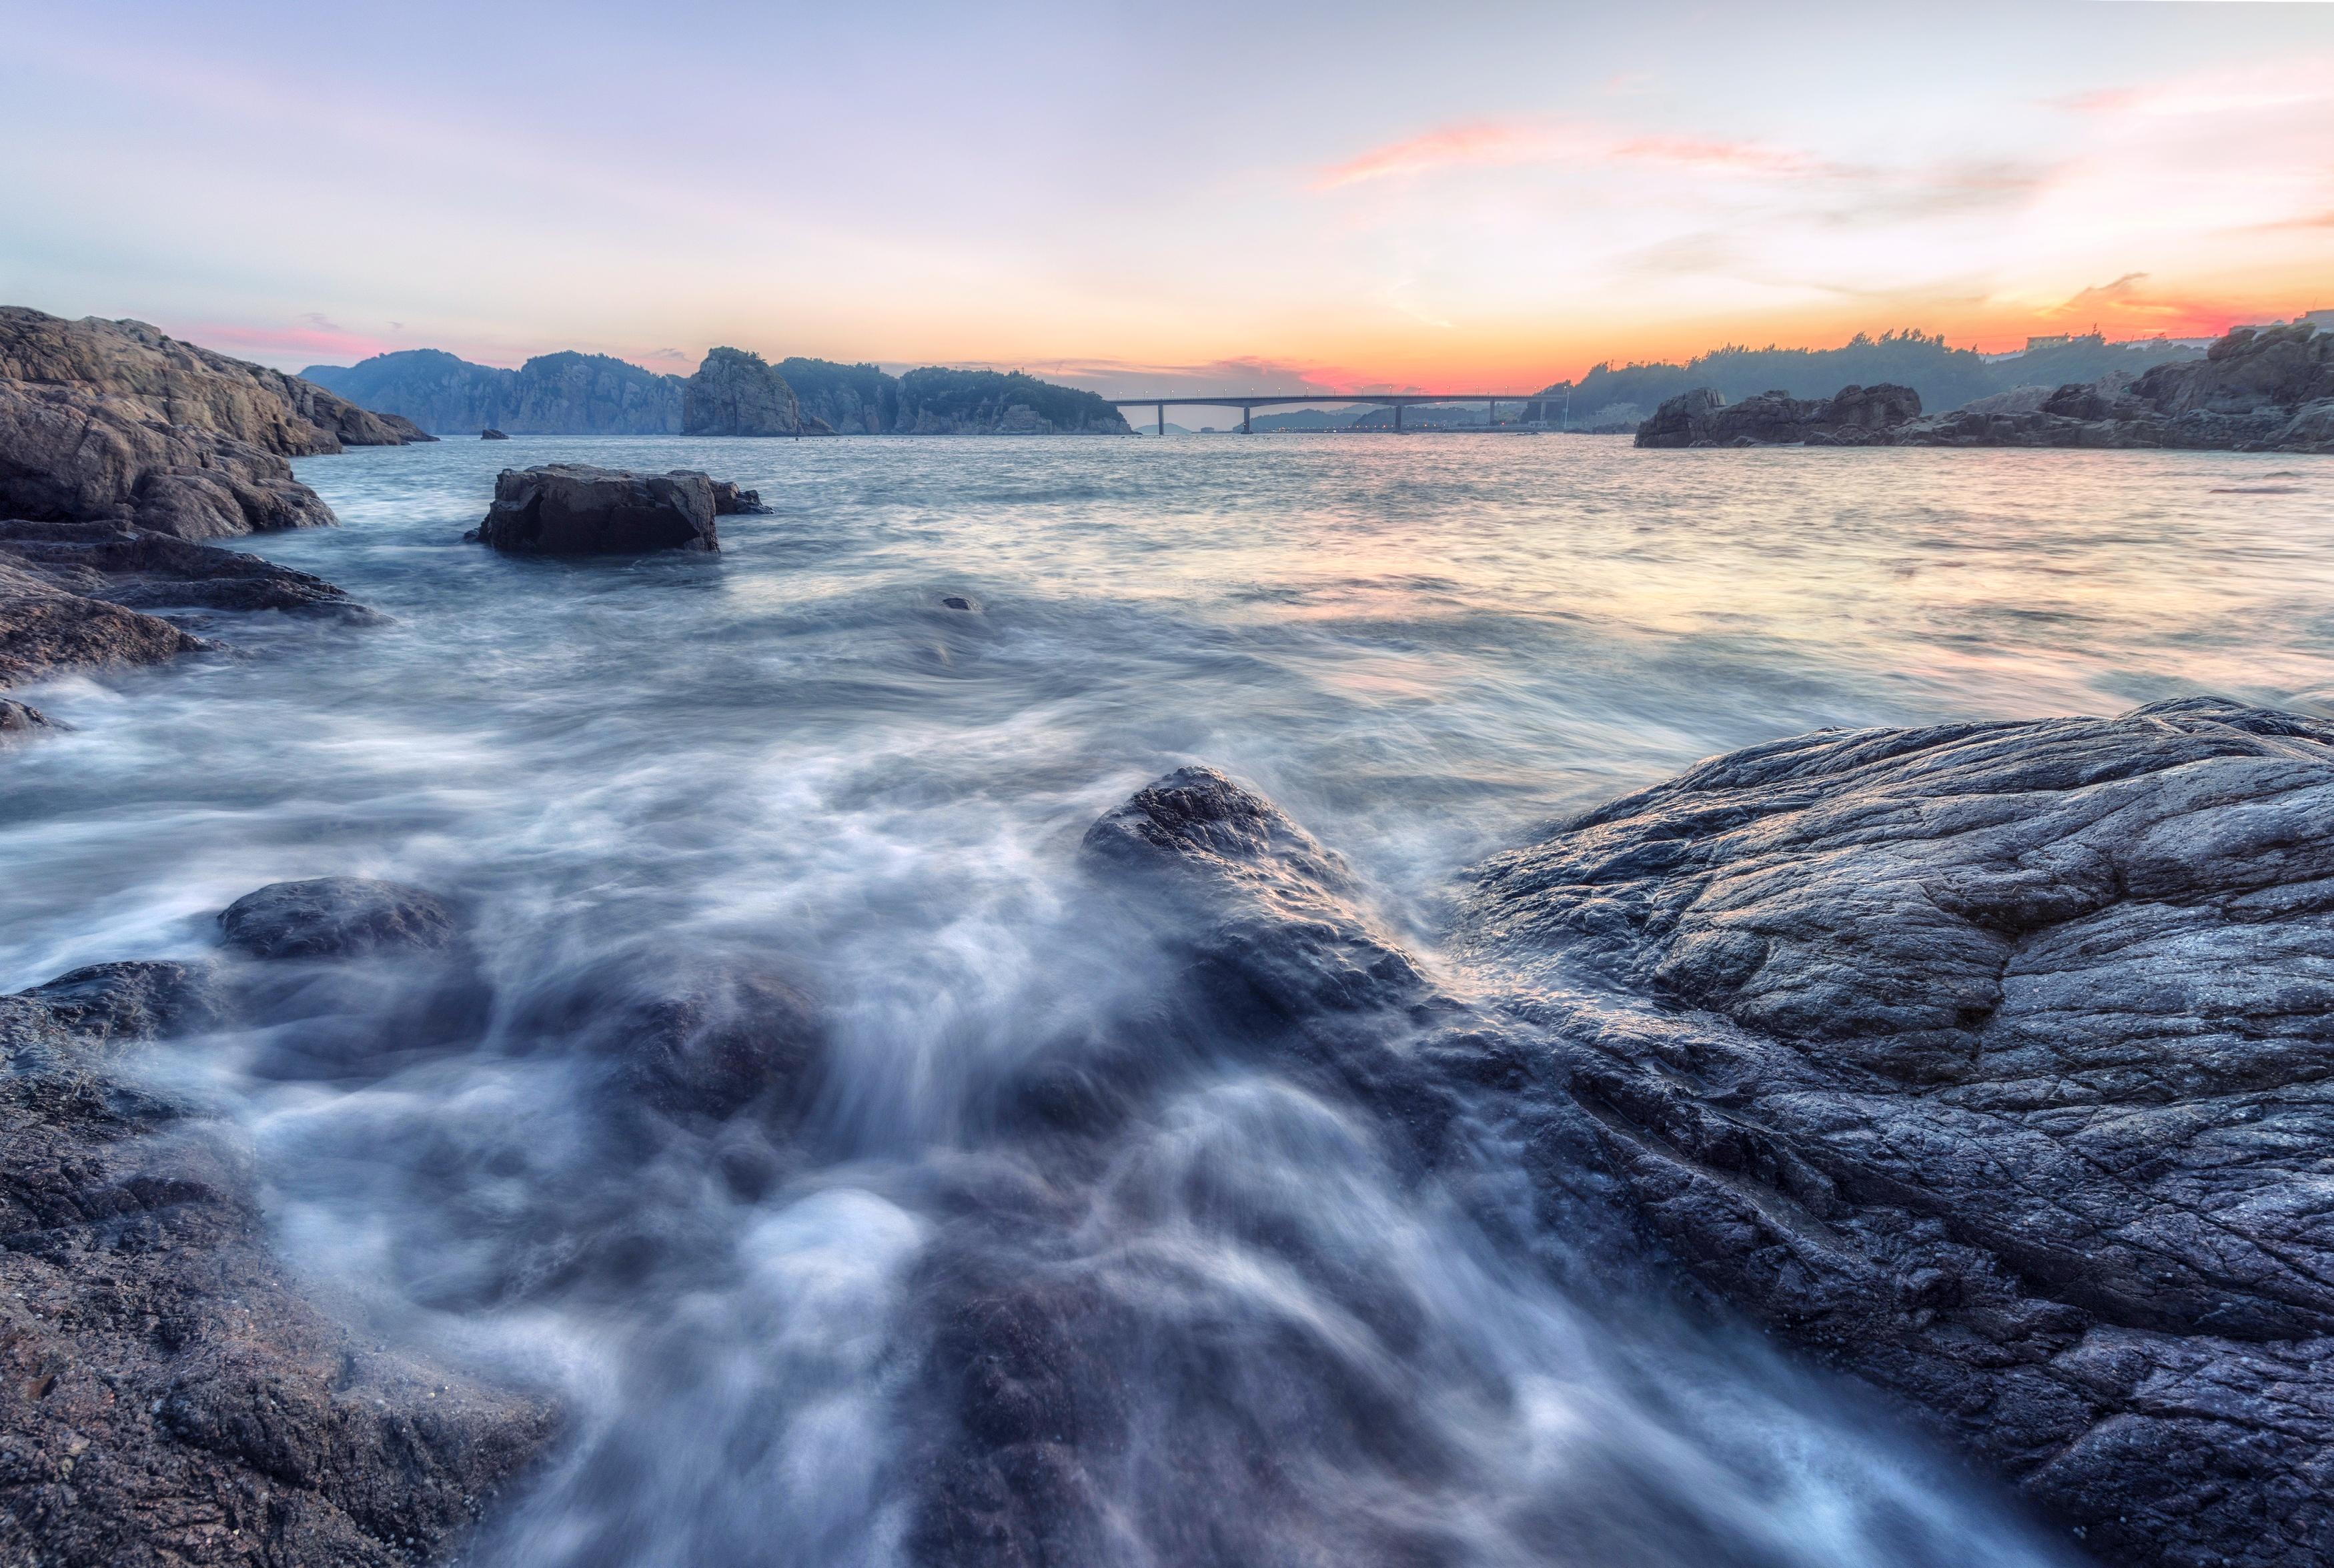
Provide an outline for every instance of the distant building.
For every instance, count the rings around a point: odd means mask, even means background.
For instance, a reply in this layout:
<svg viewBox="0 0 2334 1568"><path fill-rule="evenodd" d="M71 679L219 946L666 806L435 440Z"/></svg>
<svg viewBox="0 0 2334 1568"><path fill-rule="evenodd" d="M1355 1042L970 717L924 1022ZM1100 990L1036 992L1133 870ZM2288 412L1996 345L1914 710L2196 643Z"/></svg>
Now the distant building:
<svg viewBox="0 0 2334 1568"><path fill-rule="evenodd" d="M2075 334L2056 334L2054 335L2036 336L2029 335L2024 351L2030 352L2069 346L2077 341Z"/></svg>

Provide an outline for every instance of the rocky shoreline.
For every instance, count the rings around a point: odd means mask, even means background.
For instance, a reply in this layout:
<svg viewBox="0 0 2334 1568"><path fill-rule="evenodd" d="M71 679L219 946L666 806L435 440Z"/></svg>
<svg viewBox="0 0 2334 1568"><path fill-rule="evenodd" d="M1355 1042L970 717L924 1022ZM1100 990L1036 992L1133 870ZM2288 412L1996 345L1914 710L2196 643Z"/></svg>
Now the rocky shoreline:
<svg viewBox="0 0 2334 1568"><path fill-rule="evenodd" d="M1669 399L1636 430L1637 447L1664 448L1787 445L2186 449L2334 454L2334 334L2299 323L2269 329L2239 329L2214 343L2204 359L2159 365L2135 378L2120 375L2053 389L2036 387L1990 396L1945 413L1924 416L1918 393L1906 387L1848 387L1830 399L1798 399L1776 390L1730 404L1712 389L1699 389Z"/></svg>

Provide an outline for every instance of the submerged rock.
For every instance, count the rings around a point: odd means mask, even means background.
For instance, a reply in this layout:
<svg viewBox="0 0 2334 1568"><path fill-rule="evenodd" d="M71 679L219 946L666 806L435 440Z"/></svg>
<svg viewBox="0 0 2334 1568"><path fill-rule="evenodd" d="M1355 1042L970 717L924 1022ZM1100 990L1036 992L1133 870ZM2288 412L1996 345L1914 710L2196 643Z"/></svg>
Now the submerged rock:
<svg viewBox="0 0 2334 1568"><path fill-rule="evenodd" d="M377 1568L440 1559L555 1434L556 1413L543 1400L376 1344L342 1326L289 1282L270 1254L248 1155L230 1124L141 1086L134 1068L140 1048L157 1036L209 1025L219 1002L206 973L179 964L121 964L88 968L0 1001L0 1112L9 1134L0 1144L0 1557L13 1563L282 1564L334 1563Z"/></svg>
<svg viewBox="0 0 2334 1568"><path fill-rule="evenodd" d="M1720 757L1489 864L1461 936L1466 952L1521 1012L1548 1026L1644 1221L1702 1284L1787 1336L1905 1398L2113 1562L2302 1566L2334 1555L2334 723L2194 697L2100 718L1818 734ZM1615 982L1654 1005L1616 1002Z"/></svg>
<svg viewBox="0 0 2334 1568"><path fill-rule="evenodd" d="M0 699L0 738L18 737L34 732L69 727L56 724L39 710L26 704L12 699Z"/></svg>
<svg viewBox="0 0 2334 1568"><path fill-rule="evenodd" d="M767 514L771 509L764 504L757 491L743 488L733 481L713 481L716 514L719 515L751 514Z"/></svg>
<svg viewBox="0 0 2334 1568"><path fill-rule="evenodd" d="M522 470L505 470L497 476L495 500L476 535L484 543L508 553L557 555L632 553L667 549L708 552L719 550L715 483L701 472L680 470L656 476L580 465L551 465Z"/></svg>
<svg viewBox="0 0 2334 1568"><path fill-rule="evenodd" d="M496 428L489 428L480 431L480 439L485 440L506 440L510 438L504 432Z"/></svg>
<svg viewBox="0 0 2334 1568"><path fill-rule="evenodd" d="M245 553L200 544L132 526L110 524L0 522L0 560L61 591L133 609L196 609L224 611L280 611L353 620L378 619L335 586L312 575Z"/></svg>
<svg viewBox="0 0 2334 1568"><path fill-rule="evenodd" d="M115 669L161 663L209 645L166 620L104 601L63 591L47 579L0 558L0 687L19 685L70 670Z"/></svg>
<svg viewBox="0 0 2334 1568"><path fill-rule="evenodd" d="M235 901L218 918L224 941L231 948L256 958L348 957L392 951L437 951L452 944L458 926L446 904L434 894L400 883L350 877L331 877L269 884Z"/></svg>

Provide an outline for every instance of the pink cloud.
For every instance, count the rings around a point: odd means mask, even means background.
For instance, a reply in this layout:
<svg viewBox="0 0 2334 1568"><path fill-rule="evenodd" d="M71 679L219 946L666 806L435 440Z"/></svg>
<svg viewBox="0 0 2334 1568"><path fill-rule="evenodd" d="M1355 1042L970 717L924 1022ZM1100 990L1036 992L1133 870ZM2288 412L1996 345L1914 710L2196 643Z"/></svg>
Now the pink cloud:
<svg viewBox="0 0 2334 1568"><path fill-rule="evenodd" d="M277 328L225 323L198 323L168 328L176 337L219 351L272 361L305 354L313 363L330 360L351 361L385 352L406 345L368 335L327 327L309 326Z"/></svg>
<svg viewBox="0 0 2334 1568"><path fill-rule="evenodd" d="M1413 175L1450 168L1507 167L1546 160L1555 156L1558 147L1553 128L1485 121L1442 127L1406 139L1384 145L1323 170L1314 183L1315 189L1330 189L1393 176Z"/></svg>
<svg viewBox="0 0 2334 1568"><path fill-rule="evenodd" d="M1660 133L1638 133L1587 121L1475 121L1445 126L1372 149L1321 171L1312 184L1316 190L1328 190L1389 178L1415 176L1452 169L1505 168L1543 163L1650 163L1688 170L1761 176L1853 175L1855 170L1824 163L1799 150L1750 140Z"/></svg>

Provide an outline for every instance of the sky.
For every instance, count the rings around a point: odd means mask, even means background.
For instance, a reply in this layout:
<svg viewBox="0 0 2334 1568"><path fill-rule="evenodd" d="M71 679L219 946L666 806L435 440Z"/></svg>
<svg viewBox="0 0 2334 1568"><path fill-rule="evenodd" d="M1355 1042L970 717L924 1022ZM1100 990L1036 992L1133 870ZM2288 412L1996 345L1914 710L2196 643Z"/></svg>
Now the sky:
<svg viewBox="0 0 2334 1568"><path fill-rule="evenodd" d="M2301 0L2030 0L1929 5L1201 4L803 6L692 4L331 6L138 0L0 0L0 299L65 315L136 316L201 343L289 369L424 346L499 365L573 347L686 373L711 344L852 361L1014 367L1120 394L1235 390L1531 390L1607 359L1678 358L1722 342L1835 344L1857 332L1915 327L1993 351L2051 332L2194 336L2334 305L2334 5Z"/></svg>

